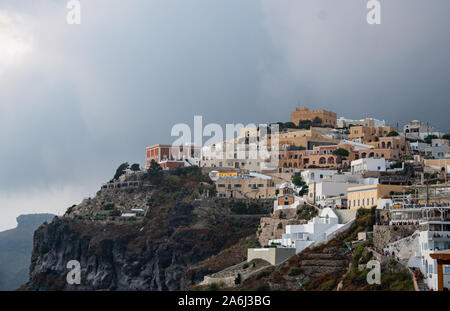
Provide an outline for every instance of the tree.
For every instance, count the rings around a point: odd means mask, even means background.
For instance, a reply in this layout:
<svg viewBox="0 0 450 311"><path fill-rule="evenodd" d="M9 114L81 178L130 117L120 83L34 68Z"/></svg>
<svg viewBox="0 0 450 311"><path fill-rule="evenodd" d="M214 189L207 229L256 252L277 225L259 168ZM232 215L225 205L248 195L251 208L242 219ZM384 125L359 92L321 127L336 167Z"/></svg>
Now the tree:
<svg viewBox="0 0 450 311"><path fill-rule="evenodd" d="M149 169L147 171L147 178L154 183L158 183L160 182L163 175L162 167L154 160L152 158Z"/></svg>
<svg viewBox="0 0 450 311"><path fill-rule="evenodd" d="M300 119L298 128L303 129L310 129L311 125L312 125L312 121L310 120L301 120Z"/></svg>
<svg viewBox="0 0 450 311"><path fill-rule="evenodd" d="M348 157L349 155L349 151L343 148L339 148L333 151L333 155L335 155L337 157L336 162L338 163L342 163L343 158Z"/></svg>
<svg viewBox="0 0 450 311"><path fill-rule="evenodd" d="M432 143L432 139L437 139L438 137L436 135L432 134L433 135L429 135L424 139L425 143L430 144Z"/></svg>
<svg viewBox="0 0 450 311"><path fill-rule="evenodd" d="M308 187L302 177L300 173L295 173L291 178L293 184L298 187L301 187L301 189L299 192L299 196L302 196L308 192Z"/></svg>
<svg viewBox="0 0 450 311"><path fill-rule="evenodd" d="M217 194L217 190L215 185L212 185L208 187L208 192L210 197L215 197Z"/></svg>
<svg viewBox="0 0 450 311"><path fill-rule="evenodd" d="M137 163L135 163L131 165L130 169L133 171L139 171L140 169L140 165Z"/></svg>
<svg viewBox="0 0 450 311"><path fill-rule="evenodd" d="M236 285L239 285L241 282L241 275L239 272L236 277L234 282L235 282Z"/></svg>
<svg viewBox="0 0 450 311"><path fill-rule="evenodd" d="M339 148L333 151L333 155L342 157L346 157L349 156L349 151L343 148Z"/></svg>
<svg viewBox="0 0 450 311"><path fill-rule="evenodd" d="M123 163L118 167L114 176L113 179L117 180L118 178L124 174L125 174L125 170L129 168L129 164L130 163L126 162L124 163Z"/></svg>
<svg viewBox="0 0 450 311"><path fill-rule="evenodd" d="M297 126L292 122L286 122L283 124L283 128L297 128Z"/></svg>
<svg viewBox="0 0 450 311"><path fill-rule="evenodd" d="M394 137L399 135L398 132L394 131L392 131L388 133L387 136L388 137Z"/></svg>
<svg viewBox="0 0 450 311"><path fill-rule="evenodd" d="M444 134L442 137L443 139L450 140L450 134Z"/></svg>

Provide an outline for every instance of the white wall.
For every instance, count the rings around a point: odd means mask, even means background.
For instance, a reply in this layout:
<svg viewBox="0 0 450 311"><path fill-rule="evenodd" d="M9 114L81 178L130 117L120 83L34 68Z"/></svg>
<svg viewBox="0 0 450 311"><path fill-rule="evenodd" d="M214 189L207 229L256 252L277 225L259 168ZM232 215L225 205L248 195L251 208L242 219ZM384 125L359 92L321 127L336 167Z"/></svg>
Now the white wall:
<svg viewBox="0 0 450 311"><path fill-rule="evenodd" d="M386 160L383 158L378 159L372 158L365 158L361 159L355 160L351 162L351 171L353 174L357 174L367 172L378 171L382 172L386 171Z"/></svg>

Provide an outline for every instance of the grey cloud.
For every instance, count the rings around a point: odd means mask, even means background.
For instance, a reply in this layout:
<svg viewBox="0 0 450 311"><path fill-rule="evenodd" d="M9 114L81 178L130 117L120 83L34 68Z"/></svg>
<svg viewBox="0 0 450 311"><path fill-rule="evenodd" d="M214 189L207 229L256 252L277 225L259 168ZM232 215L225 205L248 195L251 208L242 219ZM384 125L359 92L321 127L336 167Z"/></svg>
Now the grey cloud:
<svg viewBox="0 0 450 311"><path fill-rule="evenodd" d="M291 1L239 0L218 1L202 0L182 0L124 1L112 0L82 1L82 25L70 26L65 23L66 1L26 0L3 0L0 5L0 12L21 15L31 31L35 46L20 66L12 67L0 79L0 160L4 166L0 175L0 209L10 211L20 203L26 202L26 192L43 192L42 212L46 212L44 205L78 203L61 200L48 201L49 193L56 194L55 187L76 188L76 193L94 193L99 183L110 178L117 165L124 161L144 163L144 146L156 143L171 142L170 131L175 123L193 123L193 115L203 115L205 123L243 123L288 120L290 112L299 104L315 108L328 108L348 117L358 118L368 114L394 123L418 118L432 122L441 129L449 130L447 118L449 114L450 43L446 31L450 25L446 15L450 8L450 3L445 0L424 1L412 0L382 1L382 26L369 26L365 21L365 1L354 0L342 1L318 0ZM33 204L39 200L34 194Z"/></svg>

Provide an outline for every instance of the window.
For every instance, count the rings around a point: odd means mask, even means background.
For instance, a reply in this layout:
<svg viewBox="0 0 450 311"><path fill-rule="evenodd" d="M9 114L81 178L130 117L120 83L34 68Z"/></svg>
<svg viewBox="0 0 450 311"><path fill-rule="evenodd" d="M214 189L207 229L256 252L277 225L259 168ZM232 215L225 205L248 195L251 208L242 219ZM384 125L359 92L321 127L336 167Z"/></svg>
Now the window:
<svg viewBox="0 0 450 311"><path fill-rule="evenodd" d="M225 186L225 184L218 184L219 189L220 188L224 188Z"/></svg>
<svg viewBox="0 0 450 311"><path fill-rule="evenodd" d="M448 275L449 273L450 275L450 265L443 265L443 273Z"/></svg>
<svg viewBox="0 0 450 311"><path fill-rule="evenodd" d="M241 184L235 184L234 186L237 188L241 188Z"/></svg>

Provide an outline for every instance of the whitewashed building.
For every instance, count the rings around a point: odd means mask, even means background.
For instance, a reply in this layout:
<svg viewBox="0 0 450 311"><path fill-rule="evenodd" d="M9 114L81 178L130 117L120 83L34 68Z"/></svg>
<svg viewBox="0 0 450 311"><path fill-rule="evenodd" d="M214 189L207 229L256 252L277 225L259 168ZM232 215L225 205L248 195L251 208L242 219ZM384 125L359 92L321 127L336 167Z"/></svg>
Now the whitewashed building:
<svg viewBox="0 0 450 311"><path fill-rule="evenodd" d="M309 220L307 224L301 225L286 225L285 234L283 234L281 239L269 240L269 244L276 244L283 247L294 248L296 254L315 243L325 242L328 241L334 237L339 233L349 228L355 219L354 216L349 219L345 219L345 223L340 223L338 214L333 208L324 208L319 215ZM355 211L347 211L351 213Z"/></svg>
<svg viewBox="0 0 450 311"><path fill-rule="evenodd" d="M386 170L386 159L384 158L363 158L361 159L355 160L351 162L351 170L352 174L362 174L368 172L385 172Z"/></svg>
<svg viewBox="0 0 450 311"><path fill-rule="evenodd" d="M395 197L393 203L394 207L391 211L391 225L410 224L415 223L419 229L418 245L412 250L412 254L408 261L408 266L419 268L424 276L424 281L430 289L438 290L438 277L437 260L430 256L450 249L450 219L449 186L441 185L430 191L435 192L434 197L427 205L424 201L424 196L423 192L426 187L417 188L419 195L415 196ZM450 289L450 265L443 265L443 287Z"/></svg>
<svg viewBox="0 0 450 311"><path fill-rule="evenodd" d="M327 181L323 181L318 183L312 183L308 185L308 195L307 199L309 203L314 203L312 204L324 206L327 199L332 197L341 196L347 196L347 189L351 187L355 187L360 186L360 182L354 183L343 182Z"/></svg>

